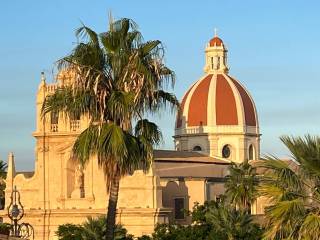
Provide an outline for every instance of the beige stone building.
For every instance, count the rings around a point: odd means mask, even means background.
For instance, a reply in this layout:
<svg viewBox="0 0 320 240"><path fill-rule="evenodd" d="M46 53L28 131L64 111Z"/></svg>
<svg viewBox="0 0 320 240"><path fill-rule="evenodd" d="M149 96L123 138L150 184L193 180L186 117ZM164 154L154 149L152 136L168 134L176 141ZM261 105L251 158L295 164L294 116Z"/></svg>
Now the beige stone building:
<svg viewBox="0 0 320 240"><path fill-rule="evenodd" d="M152 233L156 223L175 222L185 224L190 223L190 219L180 209L191 210L194 202L202 203L207 200L216 199L224 192L224 177L228 174L227 169L231 161L239 163L245 160L258 160L260 151L260 136L257 111L253 100L249 93L239 81L229 75L227 60L227 50L221 39L216 36L206 45L204 75L188 89L182 100L182 110L177 117L174 136L175 150L156 150L154 164L147 174L137 171L121 180L118 207L117 221L123 225L135 236ZM58 226L65 223L81 223L89 216L106 214L107 195L104 175L94 158L84 169L70 159L70 152L75 138L87 125L87 118L67 119L61 115L52 114L42 119L40 115L42 104L47 95L53 93L56 89L72 80L71 75L61 73L57 77L57 83L47 84L43 74L39 87L36 100L37 117L36 122L36 129L33 135L36 139L35 154L35 170L31 173L16 173L13 153L9 154L6 196L6 208L10 201L9 197L15 185L20 192L25 211L24 221L34 225L36 240L56 239L55 232ZM263 213L263 204L257 203L251 208L253 213ZM6 211L1 211L6 221Z"/></svg>

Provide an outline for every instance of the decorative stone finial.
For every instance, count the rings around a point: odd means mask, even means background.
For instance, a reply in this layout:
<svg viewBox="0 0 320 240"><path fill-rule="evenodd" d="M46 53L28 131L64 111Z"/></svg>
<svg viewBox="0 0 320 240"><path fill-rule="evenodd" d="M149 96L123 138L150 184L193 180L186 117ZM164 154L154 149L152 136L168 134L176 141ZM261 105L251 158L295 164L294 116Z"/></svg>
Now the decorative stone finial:
<svg viewBox="0 0 320 240"><path fill-rule="evenodd" d="M10 160L14 158L14 156L13 152L9 152L8 157Z"/></svg>
<svg viewBox="0 0 320 240"><path fill-rule="evenodd" d="M214 37L217 37L217 33L218 29L216 28L214 28Z"/></svg>
<svg viewBox="0 0 320 240"><path fill-rule="evenodd" d="M13 180L16 174L15 167L14 155L11 151L8 155L8 160L7 175L6 179L7 185L7 189L13 189Z"/></svg>
<svg viewBox="0 0 320 240"><path fill-rule="evenodd" d="M42 70L41 75L41 80L44 84L46 81L46 77L44 72Z"/></svg>

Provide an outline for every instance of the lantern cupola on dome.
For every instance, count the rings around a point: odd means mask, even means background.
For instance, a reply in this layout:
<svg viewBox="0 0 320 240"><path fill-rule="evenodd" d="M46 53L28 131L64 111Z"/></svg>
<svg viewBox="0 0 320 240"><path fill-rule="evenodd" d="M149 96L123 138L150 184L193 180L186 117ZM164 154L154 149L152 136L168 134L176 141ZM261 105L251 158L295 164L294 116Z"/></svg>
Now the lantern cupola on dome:
<svg viewBox="0 0 320 240"><path fill-rule="evenodd" d="M207 73L212 73L217 72L226 73L228 72L227 61L227 50L223 42L217 35L216 30L215 31L215 35L209 42L206 47L205 52L206 56L205 63L204 72Z"/></svg>

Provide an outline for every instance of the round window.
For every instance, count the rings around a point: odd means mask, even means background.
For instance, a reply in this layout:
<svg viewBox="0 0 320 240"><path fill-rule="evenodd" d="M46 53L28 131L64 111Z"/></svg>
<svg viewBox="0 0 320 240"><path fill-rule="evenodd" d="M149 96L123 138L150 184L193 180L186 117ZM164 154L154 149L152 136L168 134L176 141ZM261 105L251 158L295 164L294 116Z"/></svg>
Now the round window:
<svg viewBox="0 0 320 240"><path fill-rule="evenodd" d="M229 158L231 153L231 150L229 145L225 145L222 150L222 157L225 158Z"/></svg>

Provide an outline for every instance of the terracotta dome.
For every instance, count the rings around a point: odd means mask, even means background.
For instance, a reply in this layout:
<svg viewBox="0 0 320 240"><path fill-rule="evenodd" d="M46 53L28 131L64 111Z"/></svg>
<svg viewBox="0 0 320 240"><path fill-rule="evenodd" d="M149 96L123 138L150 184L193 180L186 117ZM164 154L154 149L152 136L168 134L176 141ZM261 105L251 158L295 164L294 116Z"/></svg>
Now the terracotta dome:
<svg viewBox="0 0 320 240"><path fill-rule="evenodd" d="M214 46L223 46L223 42L219 37L215 36L215 37L211 39L209 43L211 47Z"/></svg>
<svg viewBox="0 0 320 240"><path fill-rule="evenodd" d="M260 150L260 135L259 130L258 117L254 102L249 93L239 81L229 75L229 67L227 61L227 55L228 51L220 38L216 36L206 45L205 54L204 76L202 77L192 85L182 98L181 107L177 117L174 139L175 149L181 151L196 151L221 160L240 163L249 160L258 159Z"/></svg>
<svg viewBox="0 0 320 240"><path fill-rule="evenodd" d="M181 103L181 111L178 115L176 124L176 128L181 128L205 126L211 127L220 126L232 126L236 125L258 127L256 108L252 99L249 93L240 82L225 73L218 73L216 74L207 74L191 86L184 96Z"/></svg>

